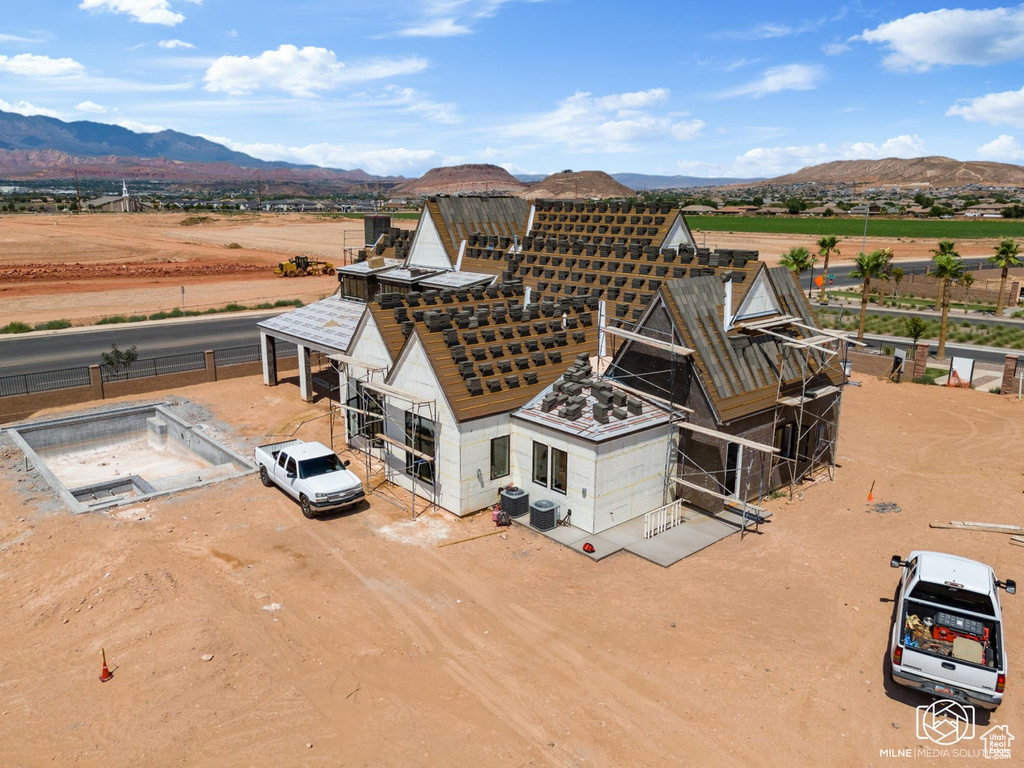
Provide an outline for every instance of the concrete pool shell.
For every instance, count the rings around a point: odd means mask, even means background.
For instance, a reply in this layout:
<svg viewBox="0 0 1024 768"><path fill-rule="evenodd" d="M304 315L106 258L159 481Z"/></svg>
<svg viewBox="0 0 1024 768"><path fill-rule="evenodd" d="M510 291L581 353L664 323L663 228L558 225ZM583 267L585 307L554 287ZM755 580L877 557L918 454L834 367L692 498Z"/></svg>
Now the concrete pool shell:
<svg viewBox="0 0 1024 768"><path fill-rule="evenodd" d="M25 456L28 463L37 470L76 514L130 504L206 485L253 472L253 464L204 433L205 424L190 425L170 411L167 403L154 403L15 425L6 429Z"/></svg>

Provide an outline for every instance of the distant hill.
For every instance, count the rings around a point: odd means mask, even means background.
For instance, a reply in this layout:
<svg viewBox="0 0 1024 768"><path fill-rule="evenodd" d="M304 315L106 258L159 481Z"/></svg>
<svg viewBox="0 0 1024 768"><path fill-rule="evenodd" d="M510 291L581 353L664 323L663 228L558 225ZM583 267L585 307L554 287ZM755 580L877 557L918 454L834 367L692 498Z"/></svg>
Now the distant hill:
<svg viewBox="0 0 1024 768"><path fill-rule="evenodd" d="M892 158L877 160L838 161L807 167L794 173L767 180L762 183L783 185L806 183L876 185L881 186L926 186L934 188L959 187L970 185L1024 187L1024 166L990 162L961 161L939 156L908 159Z"/></svg>
<svg viewBox="0 0 1024 768"><path fill-rule="evenodd" d="M252 180L258 170L264 179L281 181L353 183L359 185L379 180L360 170L325 169L315 166L261 160L202 138L168 130L155 133L137 133L119 126L88 121L66 122L43 116L28 116L0 111L0 177L15 179L69 178L76 171L83 176L209 181Z"/></svg>
<svg viewBox="0 0 1024 768"><path fill-rule="evenodd" d="M621 184L635 190L680 189L698 187L714 187L734 185L752 184L764 179L758 178L751 179L724 177L707 177L654 175L624 172L609 174L613 179ZM541 174L517 174L516 178L528 184L536 183L547 177Z"/></svg>
<svg viewBox="0 0 1024 768"><path fill-rule="evenodd" d="M631 197L635 194L633 190L621 184L608 174L601 171L584 171L580 172L564 171L547 177L519 193L519 197L543 199L599 199Z"/></svg>
<svg viewBox="0 0 1024 768"><path fill-rule="evenodd" d="M467 164L432 169L418 179L411 180L391 189L388 194L396 197L407 196L451 195L465 193L517 193L526 188L525 184L518 180L507 171L499 166L488 164Z"/></svg>

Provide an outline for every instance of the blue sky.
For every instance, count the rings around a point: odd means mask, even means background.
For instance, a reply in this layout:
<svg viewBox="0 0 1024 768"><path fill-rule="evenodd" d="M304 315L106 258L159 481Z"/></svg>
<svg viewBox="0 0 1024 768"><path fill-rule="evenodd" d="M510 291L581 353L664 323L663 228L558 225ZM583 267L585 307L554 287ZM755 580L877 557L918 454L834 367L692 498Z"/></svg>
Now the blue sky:
<svg viewBox="0 0 1024 768"><path fill-rule="evenodd" d="M169 129L201 135L257 157L394 175L418 176L435 166L491 162L516 173L550 173L565 169L703 176L766 177L833 160L934 155L1024 164L1024 5L962 4L941 9L927 3L860 1L850 4L550 0L11 0L0 22L0 110L117 124L139 131Z"/></svg>

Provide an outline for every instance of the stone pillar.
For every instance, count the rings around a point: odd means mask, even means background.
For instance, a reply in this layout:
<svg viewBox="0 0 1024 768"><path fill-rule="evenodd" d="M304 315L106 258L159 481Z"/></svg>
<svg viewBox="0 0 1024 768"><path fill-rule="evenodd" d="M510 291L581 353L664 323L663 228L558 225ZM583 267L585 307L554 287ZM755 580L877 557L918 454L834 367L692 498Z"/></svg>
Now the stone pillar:
<svg viewBox="0 0 1024 768"><path fill-rule="evenodd" d="M1006 354L1005 359L1003 372L1000 391L1001 394L1016 394L1018 387L1015 376L1018 358L1018 355L1010 354Z"/></svg>
<svg viewBox="0 0 1024 768"><path fill-rule="evenodd" d="M207 382L216 382L217 380L215 354L213 350L206 350L204 353L205 368L207 376Z"/></svg>
<svg viewBox="0 0 1024 768"><path fill-rule="evenodd" d="M309 348L302 345L297 345L299 374L300 392L301 399L306 402L312 402L312 392L311 356Z"/></svg>
<svg viewBox="0 0 1024 768"><path fill-rule="evenodd" d="M915 347L915 358L912 378L916 380L925 376L928 356L929 344L924 342L918 342Z"/></svg>
<svg viewBox="0 0 1024 768"><path fill-rule="evenodd" d="M98 365L89 365L90 384L92 389L92 399L97 400L104 400L104 391L100 366Z"/></svg>
<svg viewBox="0 0 1024 768"><path fill-rule="evenodd" d="M267 386L274 386L278 385L276 354L276 338L261 331L261 354L264 384Z"/></svg>

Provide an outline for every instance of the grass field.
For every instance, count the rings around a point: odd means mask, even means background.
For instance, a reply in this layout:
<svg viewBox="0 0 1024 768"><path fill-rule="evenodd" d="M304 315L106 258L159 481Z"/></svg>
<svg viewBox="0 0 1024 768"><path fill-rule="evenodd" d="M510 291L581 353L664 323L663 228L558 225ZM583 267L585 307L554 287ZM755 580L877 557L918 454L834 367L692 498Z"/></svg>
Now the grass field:
<svg viewBox="0 0 1024 768"><path fill-rule="evenodd" d="M917 239L948 239L957 240L991 238L1024 238L1024 220L1004 219L949 220L937 219L871 219L868 223L868 235L874 237L887 237ZM702 215L688 217L687 221L692 231L739 232L757 232L777 234L859 236L864 235L864 219L856 217L803 218L777 217L741 217Z"/></svg>

